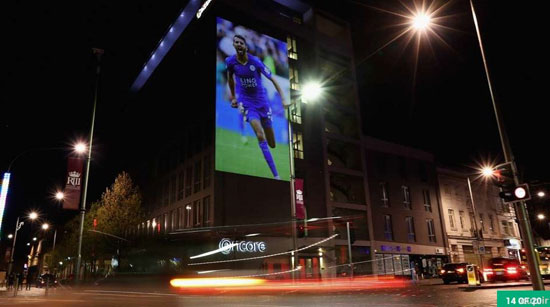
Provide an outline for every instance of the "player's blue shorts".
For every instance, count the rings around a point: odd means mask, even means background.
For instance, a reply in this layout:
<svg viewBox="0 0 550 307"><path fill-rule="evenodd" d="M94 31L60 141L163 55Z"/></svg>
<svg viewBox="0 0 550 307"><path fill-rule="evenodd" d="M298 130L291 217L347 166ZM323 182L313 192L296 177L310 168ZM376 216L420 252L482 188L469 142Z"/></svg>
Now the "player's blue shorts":
<svg viewBox="0 0 550 307"><path fill-rule="evenodd" d="M254 119L259 120L264 128L272 128L272 112L270 107L266 106L264 107L244 107L244 118L247 122L251 122L249 121Z"/></svg>

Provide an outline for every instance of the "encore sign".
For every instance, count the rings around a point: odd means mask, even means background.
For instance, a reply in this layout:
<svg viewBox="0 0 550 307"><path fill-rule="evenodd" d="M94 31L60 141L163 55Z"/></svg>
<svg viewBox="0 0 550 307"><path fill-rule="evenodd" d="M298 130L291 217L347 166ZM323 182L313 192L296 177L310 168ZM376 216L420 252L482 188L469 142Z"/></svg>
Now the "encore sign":
<svg viewBox="0 0 550 307"><path fill-rule="evenodd" d="M222 238L219 243L219 248L221 249L227 246L236 244L230 248L224 250L220 253L227 255L232 251L235 250L238 252L247 252L251 253L258 252L265 252L266 248L265 242L242 241L232 241L226 238Z"/></svg>

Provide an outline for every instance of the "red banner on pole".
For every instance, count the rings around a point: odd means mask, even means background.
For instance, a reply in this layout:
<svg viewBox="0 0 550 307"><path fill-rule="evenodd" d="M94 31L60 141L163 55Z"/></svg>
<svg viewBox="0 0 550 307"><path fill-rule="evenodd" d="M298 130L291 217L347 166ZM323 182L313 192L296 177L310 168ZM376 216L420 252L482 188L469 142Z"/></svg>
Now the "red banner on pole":
<svg viewBox="0 0 550 307"><path fill-rule="evenodd" d="M305 219L306 217L306 210L304 202L303 183L303 179L296 178L294 183L295 185L295 192L296 214L296 218L299 219Z"/></svg>
<svg viewBox="0 0 550 307"><path fill-rule="evenodd" d="M80 200L80 195L82 178L83 160L82 158L69 157L68 160L67 174L67 178L64 193L63 205L63 209L75 210L79 210Z"/></svg>

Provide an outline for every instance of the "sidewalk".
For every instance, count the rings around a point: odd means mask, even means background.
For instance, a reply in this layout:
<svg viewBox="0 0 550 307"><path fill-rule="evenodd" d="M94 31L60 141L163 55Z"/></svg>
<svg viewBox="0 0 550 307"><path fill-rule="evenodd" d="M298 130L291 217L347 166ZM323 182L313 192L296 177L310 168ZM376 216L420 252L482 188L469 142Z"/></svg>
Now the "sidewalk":
<svg viewBox="0 0 550 307"><path fill-rule="evenodd" d="M532 283L529 281L526 281L522 282L510 282L496 283L492 283L486 282L477 287L472 287L466 286L468 285L457 287L460 289L464 290L491 289L500 288L517 287L532 286ZM545 285L550 285L550 281L545 279L544 284Z"/></svg>
<svg viewBox="0 0 550 307"><path fill-rule="evenodd" d="M31 297L44 296L45 294L45 288L39 288L33 287L29 290L25 290L24 286L23 289L17 291L17 297ZM13 288L8 290L4 287L0 287L0 297L13 297L14 295L14 290ZM54 293L56 289L49 288L49 293Z"/></svg>

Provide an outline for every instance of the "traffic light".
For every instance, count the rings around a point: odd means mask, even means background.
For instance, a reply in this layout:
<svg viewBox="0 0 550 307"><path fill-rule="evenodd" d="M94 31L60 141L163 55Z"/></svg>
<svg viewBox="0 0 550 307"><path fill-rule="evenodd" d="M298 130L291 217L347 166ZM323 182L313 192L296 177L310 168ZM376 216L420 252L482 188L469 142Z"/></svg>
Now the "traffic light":
<svg viewBox="0 0 550 307"><path fill-rule="evenodd" d="M525 201L530 199L531 198L529 189L528 184L520 184L520 185L512 187L513 188L505 190L503 189L499 194L499 195L503 200L506 203L511 203L519 201Z"/></svg>
<svg viewBox="0 0 550 307"><path fill-rule="evenodd" d="M512 163L505 163L496 166L494 171L493 174L496 180L496 183L503 191L512 190L515 185L514 176L512 168Z"/></svg>

